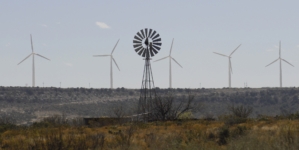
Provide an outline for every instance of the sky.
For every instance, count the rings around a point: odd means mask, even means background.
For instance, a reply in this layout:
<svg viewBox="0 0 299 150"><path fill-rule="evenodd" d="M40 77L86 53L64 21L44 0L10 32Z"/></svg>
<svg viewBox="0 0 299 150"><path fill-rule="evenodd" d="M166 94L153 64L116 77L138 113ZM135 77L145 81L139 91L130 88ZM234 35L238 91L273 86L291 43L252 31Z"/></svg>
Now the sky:
<svg viewBox="0 0 299 150"><path fill-rule="evenodd" d="M12 0L8 1L0 1L0 62L1 73L0 86L32 86L32 58L28 59L19 65L16 65L31 53L30 34L32 34L34 50L37 53L50 59L51 61L35 56L35 66L36 86L43 87L60 87L110 88L110 57L92 57L98 55L110 54L118 39L120 40L113 54L120 71L113 65L113 87L140 88L143 73L144 59L134 52L133 39L135 34L142 29L150 28L158 32L162 39L162 46L160 52L152 58L152 68L156 87L169 88L169 61L165 60L157 62L153 61L169 55L172 39L174 39L172 55L184 68L181 68L173 62L172 67L172 82L173 88L222 88L228 86L228 59L212 52L216 52L228 55L239 45L243 44L232 56L232 87L244 87L244 82L247 82L248 87L256 88L263 87L279 87L279 63L277 62L267 67L264 67L279 57L278 52L279 41L281 41L282 57L296 67L293 67L285 63L282 64L283 78L283 87L299 87L299 8L299 1L293 0L246 0L240 1L228 0L224 1L216 0L212 1L204 0L190 1L168 0L161 1L155 0L148 1L134 0L113 1L109 0L89 1L60 1Z"/></svg>

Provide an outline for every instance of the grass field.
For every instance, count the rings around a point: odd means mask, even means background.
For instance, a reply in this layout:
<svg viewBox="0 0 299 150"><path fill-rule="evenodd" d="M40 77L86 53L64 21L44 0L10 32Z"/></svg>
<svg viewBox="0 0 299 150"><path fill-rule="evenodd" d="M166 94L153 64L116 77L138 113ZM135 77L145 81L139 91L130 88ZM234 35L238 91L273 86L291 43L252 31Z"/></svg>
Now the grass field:
<svg viewBox="0 0 299 150"><path fill-rule="evenodd" d="M93 126L53 124L46 122L36 123L28 127L17 126L6 124L2 124L0 129L1 133L0 139L1 149L41 149L45 150L66 149L72 150L95 149L114 149L118 150L129 149L133 150L148 149L163 150L184 149L199 150L197 149L210 150L216 149L227 150L260 150L295 150L299 149L299 119L292 120L284 118L263 117L258 119L248 119L240 123L227 124L227 120L208 121L206 120L187 120L160 122L140 123L128 123L120 125L114 125L98 127Z"/></svg>

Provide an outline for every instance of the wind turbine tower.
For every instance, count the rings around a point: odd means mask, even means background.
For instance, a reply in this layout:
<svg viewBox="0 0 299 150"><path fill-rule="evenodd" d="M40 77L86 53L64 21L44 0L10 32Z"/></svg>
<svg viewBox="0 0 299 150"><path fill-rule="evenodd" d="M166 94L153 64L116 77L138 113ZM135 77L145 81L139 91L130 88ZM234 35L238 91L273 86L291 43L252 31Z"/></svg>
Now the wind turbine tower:
<svg viewBox="0 0 299 150"><path fill-rule="evenodd" d="M290 65L294 67L292 64L285 60L286 59L281 58L281 40L279 43L279 58L275 60L266 66L266 67L274 63L279 60L280 65L279 63L280 67L280 87L282 87L282 61L283 61Z"/></svg>
<svg viewBox="0 0 299 150"><path fill-rule="evenodd" d="M42 58L46 59L50 61L51 60L39 54L34 52L32 39L32 35L30 33L31 43L32 53L29 55L19 63L18 62L18 66L20 64L31 56L32 56L32 87L35 87L35 61L34 56L36 55Z"/></svg>
<svg viewBox="0 0 299 150"><path fill-rule="evenodd" d="M232 72L231 58L232 54L242 45L240 44L229 56L215 52L212 53L214 53L228 58L228 63L229 63L228 67L229 66L228 68L229 80L229 88L231 88L231 75L233 71Z"/></svg>
<svg viewBox="0 0 299 150"><path fill-rule="evenodd" d="M181 68L183 68L171 55L173 43L174 39L173 38L170 50L169 56L167 56L163 58L159 59L153 62L156 62L164 59L169 58L169 88L172 88L172 70L171 66L172 68L171 62L172 60L178 64Z"/></svg>
<svg viewBox="0 0 299 150"><path fill-rule="evenodd" d="M117 67L119 71L120 71L120 70L114 58L113 57L113 53L119 41L120 40L118 40L112 51L110 55L92 55L95 57L105 57L109 56L110 58L110 88L113 89L113 76L112 61L113 61Z"/></svg>

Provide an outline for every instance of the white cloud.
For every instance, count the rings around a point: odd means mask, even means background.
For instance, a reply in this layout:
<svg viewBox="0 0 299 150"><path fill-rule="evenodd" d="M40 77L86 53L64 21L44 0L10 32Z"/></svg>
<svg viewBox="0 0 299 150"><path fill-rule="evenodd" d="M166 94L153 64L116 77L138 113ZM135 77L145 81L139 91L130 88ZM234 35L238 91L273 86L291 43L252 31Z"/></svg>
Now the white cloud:
<svg viewBox="0 0 299 150"><path fill-rule="evenodd" d="M100 27L101 28L105 29L109 29L110 28L106 23L100 22L96 22L96 25Z"/></svg>
<svg viewBox="0 0 299 150"><path fill-rule="evenodd" d="M49 27L45 24L42 24L43 27Z"/></svg>
<svg viewBox="0 0 299 150"><path fill-rule="evenodd" d="M60 25L61 23L62 22L57 22L56 24Z"/></svg>
<svg viewBox="0 0 299 150"><path fill-rule="evenodd" d="M299 45L297 45L297 48L299 48Z"/></svg>
<svg viewBox="0 0 299 150"><path fill-rule="evenodd" d="M74 65L71 63L65 63L66 66L71 67Z"/></svg>
<svg viewBox="0 0 299 150"><path fill-rule="evenodd" d="M8 43L7 42L6 47L8 47L12 44Z"/></svg>

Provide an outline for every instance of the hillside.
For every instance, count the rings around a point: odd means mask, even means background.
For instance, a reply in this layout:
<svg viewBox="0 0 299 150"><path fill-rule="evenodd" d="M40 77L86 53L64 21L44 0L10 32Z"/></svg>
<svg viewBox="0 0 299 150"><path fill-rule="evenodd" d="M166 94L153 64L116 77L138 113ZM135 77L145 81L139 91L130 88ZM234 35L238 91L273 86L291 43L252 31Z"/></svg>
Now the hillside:
<svg viewBox="0 0 299 150"><path fill-rule="evenodd" d="M112 109L116 107L123 106L129 114L134 112L140 94L138 89L131 89L119 88L112 90L108 89L64 88L56 88L52 87L48 88L33 87L0 87L0 103L1 115L13 118L17 123L22 124L30 123L47 116L50 116L56 114L64 114L68 117L88 117L113 116ZM175 95L177 101L182 101L188 94L190 92L196 95L196 101L204 105L203 110L196 114L195 117L213 116L215 117L226 113L226 109L228 105L245 105L253 107L254 109L252 117L259 115L269 115L273 116L277 115L290 113L299 111L299 102L298 98L299 94L299 88L235 88L229 89L225 88L221 89L171 89L173 90L157 88L157 94L163 96L171 92Z"/></svg>

